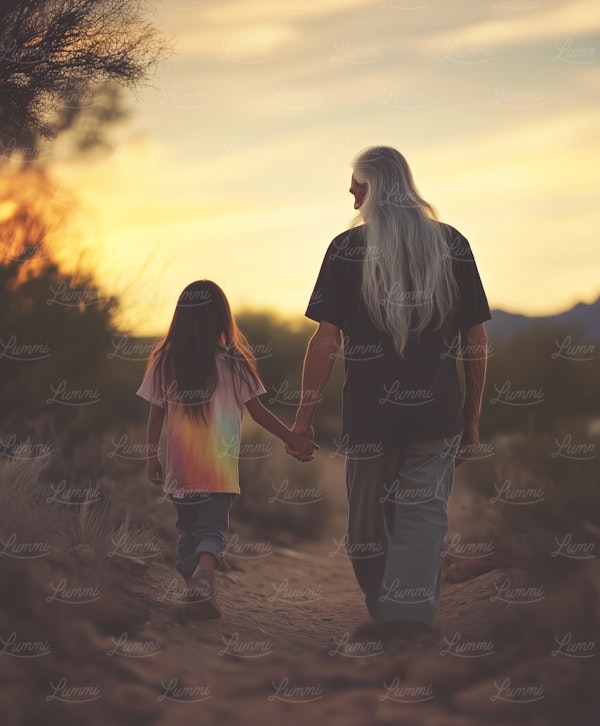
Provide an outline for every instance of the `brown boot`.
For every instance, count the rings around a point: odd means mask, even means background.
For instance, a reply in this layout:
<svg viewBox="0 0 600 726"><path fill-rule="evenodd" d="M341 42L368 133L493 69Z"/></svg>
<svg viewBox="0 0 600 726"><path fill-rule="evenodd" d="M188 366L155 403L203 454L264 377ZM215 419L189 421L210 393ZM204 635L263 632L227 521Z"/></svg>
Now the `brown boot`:
<svg viewBox="0 0 600 726"><path fill-rule="evenodd" d="M184 596L184 603L185 613L197 619L213 619L221 617L221 613L217 605L216 601L215 578L214 571L197 568L190 579L188 581Z"/></svg>

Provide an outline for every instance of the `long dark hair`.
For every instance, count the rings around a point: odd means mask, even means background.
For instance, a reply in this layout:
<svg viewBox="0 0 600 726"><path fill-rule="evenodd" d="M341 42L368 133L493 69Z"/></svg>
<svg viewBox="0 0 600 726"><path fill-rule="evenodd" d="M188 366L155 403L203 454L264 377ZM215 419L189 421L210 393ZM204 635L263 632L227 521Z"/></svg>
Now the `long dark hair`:
<svg viewBox="0 0 600 726"><path fill-rule="evenodd" d="M181 405L185 414L197 420L201 417L206 422L206 411L218 381L217 356L227 364L234 378L250 383L259 379L255 359L245 337L236 324L227 299L221 288L211 280L199 280L188 285L180 295L169 330L163 340L158 343L149 360L147 371L156 363L154 379L155 390L161 390L161 397L174 404Z"/></svg>

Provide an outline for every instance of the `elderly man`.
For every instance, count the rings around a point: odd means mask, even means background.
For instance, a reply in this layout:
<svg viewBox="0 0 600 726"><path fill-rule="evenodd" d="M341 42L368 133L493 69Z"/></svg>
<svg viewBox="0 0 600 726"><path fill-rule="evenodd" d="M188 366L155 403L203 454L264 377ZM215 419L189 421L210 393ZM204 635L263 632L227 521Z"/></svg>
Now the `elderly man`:
<svg viewBox="0 0 600 726"><path fill-rule="evenodd" d="M346 548L377 632L383 635L429 631L439 605L442 551L448 524L448 506L455 466L473 454L479 443L478 427L486 364L487 338L482 324L492 317L469 244L457 230L438 221L435 209L419 196L404 156L390 147L372 147L361 152L354 161L350 190L359 213L354 226L334 239L327 250L306 314L320 325L309 343L304 363L302 400L296 415L295 431L313 436L312 424L319 397L330 375L338 349L343 343L345 368L342 438L346 459L346 480L349 508ZM465 389L460 387L457 362L463 357Z"/></svg>

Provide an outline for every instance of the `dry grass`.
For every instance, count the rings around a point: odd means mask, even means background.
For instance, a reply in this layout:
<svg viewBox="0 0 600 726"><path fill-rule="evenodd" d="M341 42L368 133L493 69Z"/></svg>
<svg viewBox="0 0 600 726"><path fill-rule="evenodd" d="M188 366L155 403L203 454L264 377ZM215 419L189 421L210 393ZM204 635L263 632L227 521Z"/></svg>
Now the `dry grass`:
<svg viewBox="0 0 600 726"><path fill-rule="evenodd" d="M241 495L236 501L232 514L234 522L244 523L256 533L289 543L290 539L314 539L322 535L329 523L332 507L330 495L324 485L323 467L318 459L308 464L298 462L284 452L282 445L257 428L249 430L245 440L249 446L258 445L269 451L269 443L273 444L272 451L268 456L240 459L240 479Z"/></svg>
<svg viewBox="0 0 600 726"><path fill-rule="evenodd" d="M0 535L4 557L0 557L0 572L9 560L19 559L23 562L35 553L54 559L66 556L80 561L84 566L79 574L85 578L87 569L93 565L94 579L117 584L120 574L113 564L129 557L134 558L151 553L155 556L168 555L171 545L164 542L157 527L144 518L144 512L140 507L133 518L127 493L129 487L138 494L140 483L120 483L119 496L115 496L116 483L105 477L94 484L79 488L65 479L57 481L48 478L48 468L51 463L46 459L15 460L3 458L0 462ZM149 511L155 506L156 493L149 489L145 491ZM163 525L165 532L169 530L167 515L163 509Z"/></svg>
<svg viewBox="0 0 600 726"><path fill-rule="evenodd" d="M532 436L521 434L499 437L494 440L495 456L469 462L462 471L465 482L482 512L488 535L494 539L498 562L503 565L517 565L561 575L590 560L584 554L597 556L600 539L600 437L584 421L562 426L550 434ZM571 553L565 546L570 542Z"/></svg>

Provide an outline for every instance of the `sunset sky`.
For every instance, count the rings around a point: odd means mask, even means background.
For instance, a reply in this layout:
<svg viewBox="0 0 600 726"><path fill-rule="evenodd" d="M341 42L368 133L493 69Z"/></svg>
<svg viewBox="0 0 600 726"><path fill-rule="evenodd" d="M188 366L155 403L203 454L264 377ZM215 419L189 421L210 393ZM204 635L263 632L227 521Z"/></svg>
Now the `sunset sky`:
<svg viewBox="0 0 600 726"><path fill-rule="evenodd" d="M442 219L461 230L471 242L491 306L533 315L559 312L578 301L591 302L600 294L598 228L598 96L600 89L600 17L597 2L513 0L503 2L390 0L157 0L155 20L174 45L175 55L160 68L150 87L132 100L133 117L117 134L115 150L93 163L57 165L55 175L69 188L74 188L86 222L86 244L94 248L96 269L108 288L123 292L137 334L161 333L167 325L180 290L192 280L207 277L221 284L235 309L272 308L284 315L302 315L329 240L349 226L354 214L349 188L351 158L366 145L393 145L406 156L422 195L436 206Z"/></svg>

